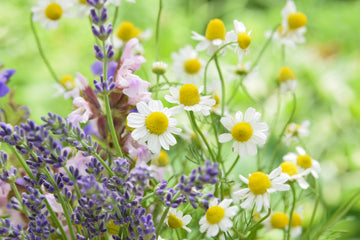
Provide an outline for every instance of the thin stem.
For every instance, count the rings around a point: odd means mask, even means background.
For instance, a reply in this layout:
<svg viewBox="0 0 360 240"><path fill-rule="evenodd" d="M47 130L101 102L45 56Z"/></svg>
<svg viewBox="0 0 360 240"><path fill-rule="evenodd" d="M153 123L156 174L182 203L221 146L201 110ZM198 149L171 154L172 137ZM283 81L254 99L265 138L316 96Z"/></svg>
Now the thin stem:
<svg viewBox="0 0 360 240"><path fill-rule="evenodd" d="M292 111L288 120L284 126L280 134L277 142L275 147L272 159L270 163L270 168L268 169L271 169L275 161L280 144L282 140L282 137L288 125L292 120L294 116L296 108L296 96L294 92L293 95L293 107Z"/></svg>
<svg viewBox="0 0 360 240"><path fill-rule="evenodd" d="M14 192L16 197L20 204L23 212L27 217L28 215L28 213L24 205L23 205L21 196L17 188L15 183L12 182L11 184L11 188L12 188Z"/></svg>
<svg viewBox="0 0 360 240"><path fill-rule="evenodd" d="M240 155L237 155L237 156L232 165L225 175L225 178L228 176L236 165L239 159L240 159Z"/></svg>
<svg viewBox="0 0 360 240"><path fill-rule="evenodd" d="M157 18L156 24L155 37L155 45L156 55L156 59L158 62L160 58L159 51L159 34L160 20L162 8L162 0L159 0L159 8Z"/></svg>
<svg viewBox="0 0 360 240"><path fill-rule="evenodd" d="M157 226L155 233L156 236L158 236L160 232L164 221L169 211L170 207L171 206L167 206ZM172 201L176 199L179 196L180 192L179 192L173 197Z"/></svg>
<svg viewBox="0 0 360 240"><path fill-rule="evenodd" d="M221 83L222 93L221 110L221 116L225 115L224 114L225 102L225 82L222 74L221 69L219 64L217 55L215 55L215 58L214 58L216 66L219 76Z"/></svg>
<svg viewBox="0 0 360 240"><path fill-rule="evenodd" d="M158 99L159 85L160 75L158 74L156 74L156 87L157 85L155 95L155 99Z"/></svg>
<svg viewBox="0 0 360 240"><path fill-rule="evenodd" d="M311 230L311 227L314 221L317 210L320 200L320 195L318 191L319 189L317 188L319 188L317 180L315 178L315 187L316 197L314 209L312 213L311 219L308 227L307 232L310 228Z"/></svg>
<svg viewBox="0 0 360 240"><path fill-rule="evenodd" d="M289 222L287 233L287 238L285 239L289 240L290 238L291 229L292 225L292 219L296 204L296 191L293 183L290 183L290 185L293 195L293 203L290 211Z"/></svg>
<svg viewBox="0 0 360 240"><path fill-rule="evenodd" d="M179 229L175 229L176 235L178 240L182 240L182 239L178 231L179 231Z"/></svg>
<svg viewBox="0 0 360 240"><path fill-rule="evenodd" d="M45 166L44 171L44 172L48 179L55 188L58 195L58 197L59 201L62 206L66 220L68 227L70 233L71 239L75 240L76 238L73 230L70 216L65 202L58 186L51 175L48 169Z"/></svg>
<svg viewBox="0 0 360 240"><path fill-rule="evenodd" d="M261 223L267 218L270 216L271 212L271 208L269 208L268 211L267 215L262 218L251 227L248 231L251 232Z"/></svg>
<svg viewBox="0 0 360 240"><path fill-rule="evenodd" d="M59 83L60 81L52 67L46 57L41 45L39 36L38 35L35 28L34 23L32 19L33 17L33 13L31 13L30 18L31 29L36 41L37 47L41 56L42 59L51 75L55 81L55 82Z"/></svg>
<svg viewBox="0 0 360 240"><path fill-rule="evenodd" d="M118 5L115 9L115 11L112 23L113 29L116 23L117 18L119 9L119 7Z"/></svg>
<svg viewBox="0 0 360 240"><path fill-rule="evenodd" d="M34 175L32 174L31 170L28 165L27 165L25 160L23 158L18 152L14 146L9 145L11 148L13 152L16 156L22 166L23 167L25 171L31 179L35 179Z"/></svg>
<svg viewBox="0 0 360 240"><path fill-rule="evenodd" d="M196 122L195 117L193 111L191 111L189 112L190 116L190 121L192 121L194 127L196 132L198 132L198 133L204 142L207 147L212 159L213 159L214 162L216 162L216 159L214 153L213 153L211 148L205 137L199 128Z"/></svg>

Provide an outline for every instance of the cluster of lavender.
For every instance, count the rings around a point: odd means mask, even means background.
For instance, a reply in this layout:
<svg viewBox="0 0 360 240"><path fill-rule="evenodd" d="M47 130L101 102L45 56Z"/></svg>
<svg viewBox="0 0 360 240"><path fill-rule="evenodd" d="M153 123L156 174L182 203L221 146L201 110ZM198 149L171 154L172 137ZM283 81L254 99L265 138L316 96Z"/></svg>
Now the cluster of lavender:
<svg viewBox="0 0 360 240"><path fill-rule="evenodd" d="M164 202L166 206L175 208L179 207L180 203L190 202L193 208L197 208L199 204L204 207L208 209L208 203L209 199L214 198L213 194L204 194L198 191L203 189L204 185L208 184L213 185L218 182L219 169L218 171L218 163L211 164L211 161L206 161L204 166L200 166L197 168L192 170L190 176L181 175L179 183L173 188L167 188L169 182L165 181L161 182L157 187L156 192Z"/></svg>

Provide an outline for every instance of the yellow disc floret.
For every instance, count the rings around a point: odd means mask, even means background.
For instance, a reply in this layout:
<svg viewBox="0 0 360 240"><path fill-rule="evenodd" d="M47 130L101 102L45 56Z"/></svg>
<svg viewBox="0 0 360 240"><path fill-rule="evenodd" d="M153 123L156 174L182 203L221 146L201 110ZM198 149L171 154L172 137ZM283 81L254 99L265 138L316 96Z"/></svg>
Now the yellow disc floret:
<svg viewBox="0 0 360 240"><path fill-rule="evenodd" d="M282 68L281 68L278 79L280 83L283 83L289 80L293 80L297 78L296 77L292 69L288 67L284 67Z"/></svg>
<svg viewBox="0 0 360 240"><path fill-rule="evenodd" d="M278 229L282 229L286 227L289 223L289 219L287 215L284 213L279 212L277 213L272 214L271 219L271 223L273 227L274 228Z"/></svg>
<svg viewBox="0 0 360 240"><path fill-rule="evenodd" d="M220 222L223 218L225 214L225 212L223 208L219 206L213 206L208 209L206 213L206 217L207 221L211 224L216 224Z"/></svg>
<svg viewBox="0 0 360 240"><path fill-rule="evenodd" d="M195 59L191 59L187 60L184 64L184 68L185 72L187 72L189 74L194 74L198 73L201 67L201 65L200 61L196 58Z"/></svg>
<svg viewBox="0 0 360 240"><path fill-rule="evenodd" d="M167 130L168 126L168 118L164 113L160 112L152 112L152 113L148 115L145 121L146 126L147 128L150 132L151 133L159 135L163 133Z"/></svg>
<svg viewBox="0 0 360 240"><path fill-rule="evenodd" d="M173 214L170 213L169 216L168 220L168 224L171 228L175 229L184 227L183 226L183 225L182 221Z"/></svg>
<svg viewBox="0 0 360 240"><path fill-rule="evenodd" d="M306 25L307 21L307 19L306 15L300 12L296 12L289 15L288 20L289 28L293 30L297 29Z"/></svg>
<svg viewBox="0 0 360 240"><path fill-rule="evenodd" d="M245 142L249 140L252 137L253 133L253 129L251 125L249 123L245 122L239 122L241 123L237 123L233 128L231 132L232 136L236 141L241 142Z"/></svg>
<svg viewBox="0 0 360 240"><path fill-rule="evenodd" d="M198 104L200 101L200 94L197 87L193 84L185 84L180 88L179 95L179 100L180 104L182 104L186 106L192 106Z"/></svg>
<svg viewBox="0 0 360 240"><path fill-rule="evenodd" d="M225 40L226 30L225 31L225 26L222 20L218 19L212 19L208 24L206 29L206 33L205 35L206 39L211 40L220 39Z"/></svg>
<svg viewBox="0 0 360 240"><path fill-rule="evenodd" d="M133 38L134 38L140 33L140 29L134 27L133 23L126 21L124 22L122 22L120 26L118 28L116 32L116 36L120 39L126 42Z"/></svg>
<svg viewBox="0 0 360 240"><path fill-rule="evenodd" d="M249 185L248 183L249 188L252 192L253 193L257 195L260 195L266 192L271 186L271 182L269 178L265 173L259 171L254 173L249 177Z"/></svg>
<svg viewBox="0 0 360 240"><path fill-rule="evenodd" d="M169 163L169 157L167 153L165 152L167 151L161 150L160 152L160 156L152 161L152 163L156 166L160 167L164 167L168 165Z"/></svg>
<svg viewBox="0 0 360 240"><path fill-rule="evenodd" d="M301 167L306 169L311 167L312 165L312 160L310 156L306 154L304 155L299 155L297 158L297 165L299 165Z"/></svg>
<svg viewBox="0 0 360 240"><path fill-rule="evenodd" d="M54 21L60 19L63 13L63 11L60 5L56 3L52 3L48 5L45 10L45 16L49 19Z"/></svg>
<svg viewBox="0 0 360 240"><path fill-rule="evenodd" d="M302 225L302 220L299 214L295 213L293 213L291 222L291 226L293 227L297 227Z"/></svg>
<svg viewBox="0 0 360 240"><path fill-rule="evenodd" d="M282 169L283 174L284 173L286 173L290 176L292 176L298 174L298 170L296 164L292 162L286 161L280 164L280 165Z"/></svg>
<svg viewBox="0 0 360 240"><path fill-rule="evenodd" d="M61 85L65 88L65 89L70 90L74 89L76 86L74 78L70 75L64 75L60 80Z"/></svg>
<svg viewBox="0 0 360 240"><path fill-rule="evenodd" d="M251 42L251 38L246 32L242 32L238 34L238 38L237 40L239 45L241 49L247 49Z"/></svg>

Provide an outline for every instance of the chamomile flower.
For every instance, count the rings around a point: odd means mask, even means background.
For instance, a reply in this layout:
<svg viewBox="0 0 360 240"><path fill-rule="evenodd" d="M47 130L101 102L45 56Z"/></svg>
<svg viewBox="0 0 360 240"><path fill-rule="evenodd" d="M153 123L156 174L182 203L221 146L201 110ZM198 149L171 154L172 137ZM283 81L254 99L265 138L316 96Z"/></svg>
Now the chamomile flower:
<svg viewBox="0 0 360 240"><path fill-rule="evenodd" d="M143 31L139 28L135 27L133 23L128 21L123 21L119 26L114 33L113 38L114 47L118 49L119 48L123 47L130 39L135 38L139 39L140 40L147 40L151 35L151 30L147 30ZM142 49L138 49L138 51L142 52L143 50Z"/></svg>
<svg viewBox="0 0 360 240"><path fill-rule="evenodd" d="M245 209L251 208L255 201L257 211L260 212L263 207L266 209L270 209L270 193L273 193L277 191L288 191L290 188L290 186L284 183L288 181L288 175L282 173L281 166L275 169L268 175L260 171L250 174L249 179L247 179L241 175L239 177L248 187L235 192L233 195L243 201L240 206Z"/></svg>
<svg viewBox="0 0 360 240"><path fill-rule="evenodd" d="M229 207L232 202L232 199L224 199L219 205L217 199L214 198L209 201L209 207L206 212L206 215L201 218L199 223L200 225L200 232L202 233L206 231L206 236L210 238L215 236L220 232L218 231L226 232L233 226L233 222L229 219L234 216L235 216L238 211L238 206L233 206Z"/></svg>
<svg viewBox="0 0 360 240"><path fill-rule="evenodd" d="M212 106L216 104L216 101L209 96L200 96L201 91L202 93L203 88L198 89L194 84L185 84L179 90L173 87L170 88L170 95L166 95L165 98L169 103L176 103L180 105L176 108L180 112L183 108L187 111L200 112L205 116L209 115L211 110Z"/></svg>
<svg viewBox="0 0 360 240"><path fill-rule="evenodd" d="M199 41L201 42L196 45L196 50L199 51L207 50L207 54L211 56L225 43L226 31L225 26L222 20L216 18L216 19L211 20L208 24L206 29L205 36L199 34L193 31L192 33L193 33L192 39ZM225 52L224 48L221 52L221 54Z"/></svg>
<svg viewBox="0 0 360 240"><path fill-rule="evenodd" d="M282 172L288 175L289 177L289 181L293 182L294 181L298 182L299 186L304 189L306 189L310 186L309 185L304 178L308 173L308 171L304 171L300 173L299 173L297 165L295 163L287 161L285 161L279 165L282 169Z"/></svg>
<svg viewBox="0 0 360 240"><path fill-rule="evenodd" d="M295 212L294 212L292 216L291 223L291 230L290 234L292 238L295 238L301 235L302 231L302 219L301 215Z"/></svg>
<svg viewBox="0 0 360 240"><path fill-rule="evenodd" d="M305 137L309 135L309 131L310 121L306 120L300 124L295 123L291 123L287 125L284 138L285 143L288 145L293 141L298 141L299 139L300 138Z"/></svg>
<svg viewBox="0 0 360 240"><path fill-rule="evenodd" d="M251 44L251 36L250 38L251 31L247 32L246 33L246 28L244 24L240 21L234 20L234 28L236 29L231 31L226 34L226 40L229 42L238 42L233 44L231 44L235 46L234 50L238 55L240 60L247 54L249 45Z"/></svg>
<svg viewBox="0 0 360 240"><path fill-rule="evenodd" d="M149 103L141 102L137 103L136 106L139 113L130 113L127 118L127 125L132 128L135 128L130 135L141 144L146 144L151 152L156 154L160 152L161 147L165 149L165 150L169 150L169 146L172 146L176 144L176 138L171 134L179 134L182 129L176 128L177 123L176 119L170 117L174 114L172 109L164 108L162 103L158 100L150 100Z"/></svg>
<svg viewBox="0 0 360 240"><path fill-rule="evenodd" d="M75 79L73 76L69 75L65 75L60 79L60 83L56 83L54 84L54 88L57 89L57 93L55 93L55 97L57 97L63 95L64 99L75 98L79 96L80 94L81 84L77 77L80 75L77 72L77 76Z"/></svg>
<svg viewBox="0 0 360 240"><path fill-rule="evenodd" d="M265 231L270 231L274 229L286 229L286 228L289 224L289 218L286 213L282 212L273 212L270 216L270 217L264 220Z"/></svg>
<svg viewBox="0 0 360 240"><path fill-rule="evenodd" d="M321 170L319 162L313 159L308 155L304 149L300 147L296 147L296 149L297 153L289 153L283 157L284 162L285 161L289 161L295 163L299 168L299 172L302 172L307 171L312 174L315 178L318 178Z"/></svg>
<svg viewBox="0 0 360 240"><path fill-rule="evenodd" d="M63 17L72 17L71 9L73 4L69 1L53 0L39 0L38 5L39 6L32 7L33 19L34 22L40 22L42 26L48 30L57 28L58 24L58 21Z"/></svg>
<svg viewBox="0 0 360 240"><path fill-rule="evenodd" d="M181 49L180 49L178 53L172 53L172 58L174 62L173 64L173 68L175 73L175 77L178 79L182 79L183 80L187 83L191 83L190 82L194 83L202 77L204 73L204 66L205 64L203 60L198 57L198 52L193 49L190 45L188 45Z"/></svg>
<svg viewBox="0 0 360 240"><path fill-rule="evenodd" d="M235 115L235 119L231 117L224 117L220 120L224 127L232 133L224 133L219 136L219 142L223 143L231 141L233 139L235 140L232 146L233 151L238 154L242 157L246 157L248 154L252 156L257 155L257 145L263 145L267 138L266 134L268 130L268 126L265 122L260 122L261 114L254 109L251 107L246 110L244 117L242 112L238 111Z"/></svg>
<svg viewBox="0 0 360 240"><path fill-rule="evenodd" d="M166 73L168 66L165 62L161 61L156 61L158 62L153 62L152 67L152 72L159 75L162 75Z"/></svg>
<svg viewBox="0 0 360 240"><path fill-rule="evenodd" d="M175 210L177 209L170 208L169 213L165 221L168 226L173 229L183 228L184 229L188 232L192 232L190 231L192 230L185 226L188 224L189 224L192 218L190 215L187 215L183 216L183 212L179 211Z"/></svg>
<svg viewBox="0 0 360 240"><path fill-rule="evenodd" d="M295 91L297 84L297 79L292 69L286 66L282 67L279 73L278 79L280 86L280 90L282 94L284 94L289 91L290 92L295 92Z"/></svg>

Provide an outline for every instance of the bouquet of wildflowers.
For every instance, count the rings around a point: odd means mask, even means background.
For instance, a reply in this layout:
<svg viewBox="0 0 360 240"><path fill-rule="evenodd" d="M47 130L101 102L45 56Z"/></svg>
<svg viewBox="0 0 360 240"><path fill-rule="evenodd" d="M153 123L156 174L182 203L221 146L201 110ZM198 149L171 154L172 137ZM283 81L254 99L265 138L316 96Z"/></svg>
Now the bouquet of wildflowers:
<svg viewBox="0 0 360 240"><path fill-rule="evenodd" d="M266 238L276 232L274 239L318 239L333 225L336 219L331 219L323 226L313 227L320 200L317 181L321 173L320 164L307 149L302 139L310 134L308 119L300 123L294 116L296 109L297 66L286 66L285 52L305 42L307 16L297 9L293 0L287 0L281 13L283 21L265 34L263 48L251 49L251 33L241 21L234 20L232 30L226 31L224 22L219 17L209 21L203 34L193 32L192 39L198 41L196 46L187 45L172 54L174 71L168 70L168 63L160 61L159 46L161 19L163 4L160 0L154 35L156 59L146 59L146 50L141 44L153 35L149 30L143 31L127 20L116 26L120 0L40 0L31 10L31 27L42 58L55 82L56 94L72 101L74 109L67 117L49 113L38 123L28 119L30 111L27 107L15 104L12 97L16 92L7 86L15 70L0 70L0 98L9 95L10 108L2 109L0 128L0 235L2 239L116 239L255 239ZM59 77L46 57L37 33L37 21L46 29L55 29L64 17L72 17L75 9L79 17L89 17L94 41L93 49L94 63L90 66L94 80L90 81L80 73ZM284 54L274 90L278 99L276 111L269 116L263 117L267 109L266 98L256 98L247 89L247 84L256 80L260 60L272 42L278 43ZM152 83L140 74L145 61L152 62L152 73L157 80ZM311 200L311 213L304 227L303 198ZM281 96L292 96L289 104L291 111L281 113ZM357 193L335 217L343 216L359 197ZM253 171L240 175L234 174L249 162L254 163ZM236 61L226 63L233 65L226 70L222 67L225 54L234 56ZM127 0L120 4L135 3L135 0ZM280 118L287 118L284 125ZM281 149L289 152L281 155Z"/></svg>

